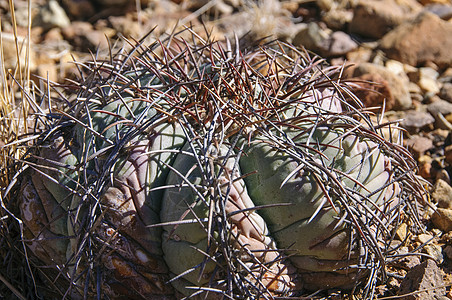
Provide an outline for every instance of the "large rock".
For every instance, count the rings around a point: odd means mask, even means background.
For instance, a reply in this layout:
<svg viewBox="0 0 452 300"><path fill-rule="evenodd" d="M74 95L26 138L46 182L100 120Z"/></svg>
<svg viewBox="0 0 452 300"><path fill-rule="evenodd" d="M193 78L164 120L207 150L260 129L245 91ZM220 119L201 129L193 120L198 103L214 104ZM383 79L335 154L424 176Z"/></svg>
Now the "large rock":
<svg viewBox="0 0 452 300"><path fill-rule="evenodd" d="M389 0L378 0L376 1L362 0L354 7L354 15L349 25L350 32L367 37L378 39L384 36L388 32L408 19L416 17L414 16L421 11L422 7L416 0L405 0L401 1Z"/></svg>
<svg viewBox="0 0 452 300"><path fill-rule="evenodd" d="M444 287L444 283L442 271L438 268L437 264L432 260L429 259L413 268L406 275L400 286L399 295L408 295L400 299L409 300L414 299L435 300L446 294L446 288Z"/></svg>
<svg viewBox="0 0 452 300"><path fill-rule="evenodd" d="M404 23L384 36L380 43L380 47L386 54L390 58L415 66L423 65L428 62L433 62L441 68L449 67L452 63L452 38L452 23L443 20L434 14L426 12L421 14L412 21Z"/></svg>
<svg viewBox="0 0 452 300"><path fill-rule="evenodd" d="M376 64L370 63L359 63L354 69L353 73L353 77L359 77L365 74L373 74L373 76L379 76L387 81L389 88L394 100L393 108L398 109L405 110L411 108L412 102L408 88L409 80L406 74L396 74L384 67Z"/></svg>

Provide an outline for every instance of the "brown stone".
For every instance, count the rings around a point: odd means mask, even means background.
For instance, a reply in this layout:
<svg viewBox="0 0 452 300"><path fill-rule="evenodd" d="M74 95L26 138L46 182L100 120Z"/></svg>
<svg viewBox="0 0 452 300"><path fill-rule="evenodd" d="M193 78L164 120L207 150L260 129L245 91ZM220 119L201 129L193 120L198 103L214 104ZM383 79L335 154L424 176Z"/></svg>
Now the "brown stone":
<svg viewBox="0 0 452 300"><path fill-rule="evenodd" d="M406 143L408 148L413 154L415 158L418 158L422 156L425 152L433 147L433 143L431 139L422 136L416 135L414 135L409 138Z"/></svg>
<svg viewBox="0 0 452 300"><path fill-rule="evenodd" d="M437 228L442 230L445 231L451 231L452 229L452 209L441 208L437 208L435 212L432 214L432 218L431 219L433 223Z"/></svg>
<svg viewBox="0 0 452 300"><path fill-rule="evenodd" d="M427 162L420 164L419 169L419 174L422 178L427 179L427 180L432 178L432 176L431 171L432 167L431 163Z"/></svg>
<svg viewBox="0 0 452 300"><path fill-rule="evenodd" d="M452 207L452 188L446 181L442 180L438 180L435 185L434 188L432 195L433 200L438 204L438 207L443 208L451 209Z"/></svg>
<svg viewBox="0 0 452 300"><path fill-rule="evenodd" d="M370 63L359 63L353 70L353 76L356 77L362 76L366 74L371 74L372 78L378 78L375 76L379 76L387 82L387 86L394 100L393 104L390 103L394 109L398 109L405 110L411 108L412 102L408 88L409 80L406 74L396 74L384 67L376 64Z"/></svg>
<svg viewBox="0 0 452 300"><path fill-rule="evenodd" d="M380 47L386 54L390 58L415 66L423 65L430 61L442 68L450 66L452 62L452 39L449 38L452 36L452 23L443 20L431 13L426 12L421 14L413 21L404 23L384 36L381 40Z"/></svg>
<svg viewBox="0 0 452 300"><path fill-rule="evenodd" d="M350 24L350 32L364 36L378 39L382 37L388 32L406 20L413 17L423 8L414 0L397 1L391 0L375 0L373 1L361 1L354 7L354 14Z"/></svg>
<svg viewBox="0 0 452 300"><path fill-rule="evenodd" d="M408 295L399 299L405 300L423 299L426 300L435 300L444 295L446 291L444 284L442 271L438 267L435 261L428 259L428 260L411 269L407 274L400 285L400 289L398 293L399 296Z"/></svg>
<svg viewBox="0 0 452 300"><path fill-rule="evenodd" d="M89 49L93 51L97 50L97 48L106 49L108 48L108 42L103 32L94 29L92 25L88 22L84 22L76 21L77 22L72 22L70 26L62 29L62 33L65 39L69 41L78 50L87 51L85 50Z"/></svg>
<svg viewBox="0 0 452 300"><path fill-rule="evenodd" d="M386 110L391 110L395 104L395 100L392 94L388 83L381 75L377 74L364 74L353 79L358 81L356 83L356 88L353 89L354 93L363 104L366 107L382 107L384 102Z"/></svg>
<svg viewBox="0 0 452 300"><path fill-rule="evenodd" d="M452 145L450 145L445 148L445 160L448 164L452 165Z"/></svg>

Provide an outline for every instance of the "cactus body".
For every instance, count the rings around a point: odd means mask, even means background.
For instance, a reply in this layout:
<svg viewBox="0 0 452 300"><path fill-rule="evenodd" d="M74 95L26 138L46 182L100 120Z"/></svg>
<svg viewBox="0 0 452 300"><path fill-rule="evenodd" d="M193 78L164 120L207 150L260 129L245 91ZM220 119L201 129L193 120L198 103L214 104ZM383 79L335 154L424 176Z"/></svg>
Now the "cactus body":
<svg viewBox="0 0 452 300"><path fill-rule="evenodd" d="M77 101L49 128L43 127L41 138L36 141L34 155L25 158L30 166L19 195L23 216L31 241L28 246L38 259L58 269L74 296L91 297L100 293L112 298L125 297L167 299L196 295L255 299L261 297L302 295L306 290L353 286L368 277L368 290L372 291L390 248L388 241L401 208L418 198L420 186L411 172L413 162L403 148L380 137L366 112L345 102L342 93L348 92L346 85L330 79L338 73L289 45L275 43L244 53L227 51L219 44L198 40L199 45L184 45L176 35L167 46L157 42L147 49L135 48L139 55L112 59L113 65L107 67L101 63L93 63L91 73L77 91ZM57 237L58 244L48 242Z"/></svg>

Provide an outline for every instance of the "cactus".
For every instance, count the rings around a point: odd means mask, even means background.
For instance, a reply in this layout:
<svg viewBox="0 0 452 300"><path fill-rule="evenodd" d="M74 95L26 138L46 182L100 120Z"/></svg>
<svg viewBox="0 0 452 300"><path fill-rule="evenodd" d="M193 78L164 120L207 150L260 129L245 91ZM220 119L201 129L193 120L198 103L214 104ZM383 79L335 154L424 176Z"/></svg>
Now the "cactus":
<svg viewBox="0 0 452 300"><path fill-rule="evenodd" d="M416 218L416 202L422 195L422 187L413 174L414 161L399 143L385 140L380 133L382 125L374 124L369 113L356 101L352 104L343 99L353 97L348 85L340 80L340 68L329 67L322 60L288 44L275 42L256 48L236 50L219 42L205 41L192 32L193 44L187 44L178 34L144 48L140 43L126 57L120 53L109 60L90 62L88 74L71 93L77 96L64 110L51 112L34 130L41 132L24 158L28 169L24 174L18 197L27 234L29 250L53 271L57 278L67 283L59 296L90 297L101 294L111 298L130 297L149 299L169 299L195 295L244 299L299 296L312 289L347 288L361 285L370 295L378 279L384 277L386 257L393 254L391 242L393 232L402 217Z"/></svg>

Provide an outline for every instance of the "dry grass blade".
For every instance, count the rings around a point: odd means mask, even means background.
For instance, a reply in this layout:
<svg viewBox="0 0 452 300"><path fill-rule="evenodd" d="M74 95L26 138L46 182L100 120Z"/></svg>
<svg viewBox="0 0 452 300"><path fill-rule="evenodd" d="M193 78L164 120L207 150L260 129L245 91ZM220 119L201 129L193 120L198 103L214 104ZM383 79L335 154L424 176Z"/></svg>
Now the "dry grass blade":
<svg viewBox="0 0 452 300"><path fill-rule="evenodd" d="M31 1L28 1L28 25L26 37L19 36L16 24L16 16L14 8L14 1L10 0L9 5L12 21L13 33L7 33L0 27L0 35L1 67L0 74L1 78L0 85L0 170L1 205L0 210L0 254L3 258L0 267L0 275L4 284L0 286L0 293L3 297L25 299L34 298L38 287L33 274L36 270L36 265L28 258L27 249L24 243L23 224L19 216L18 207L14 197L16 190L10 183L14 183L16 174L20 173L23 168L20 158L25 154L26 150L23 145L28 144L38 137L34 134L25 140L22 136L29 133L30 119L29 106L39 107L34 102L32 86L30 79L30 50L31 44L30 39L31 25ZM5 60L4 43L8 38L15 44L15 66L8 65ZM16 98L18 91L20 96Z"/></svg>

